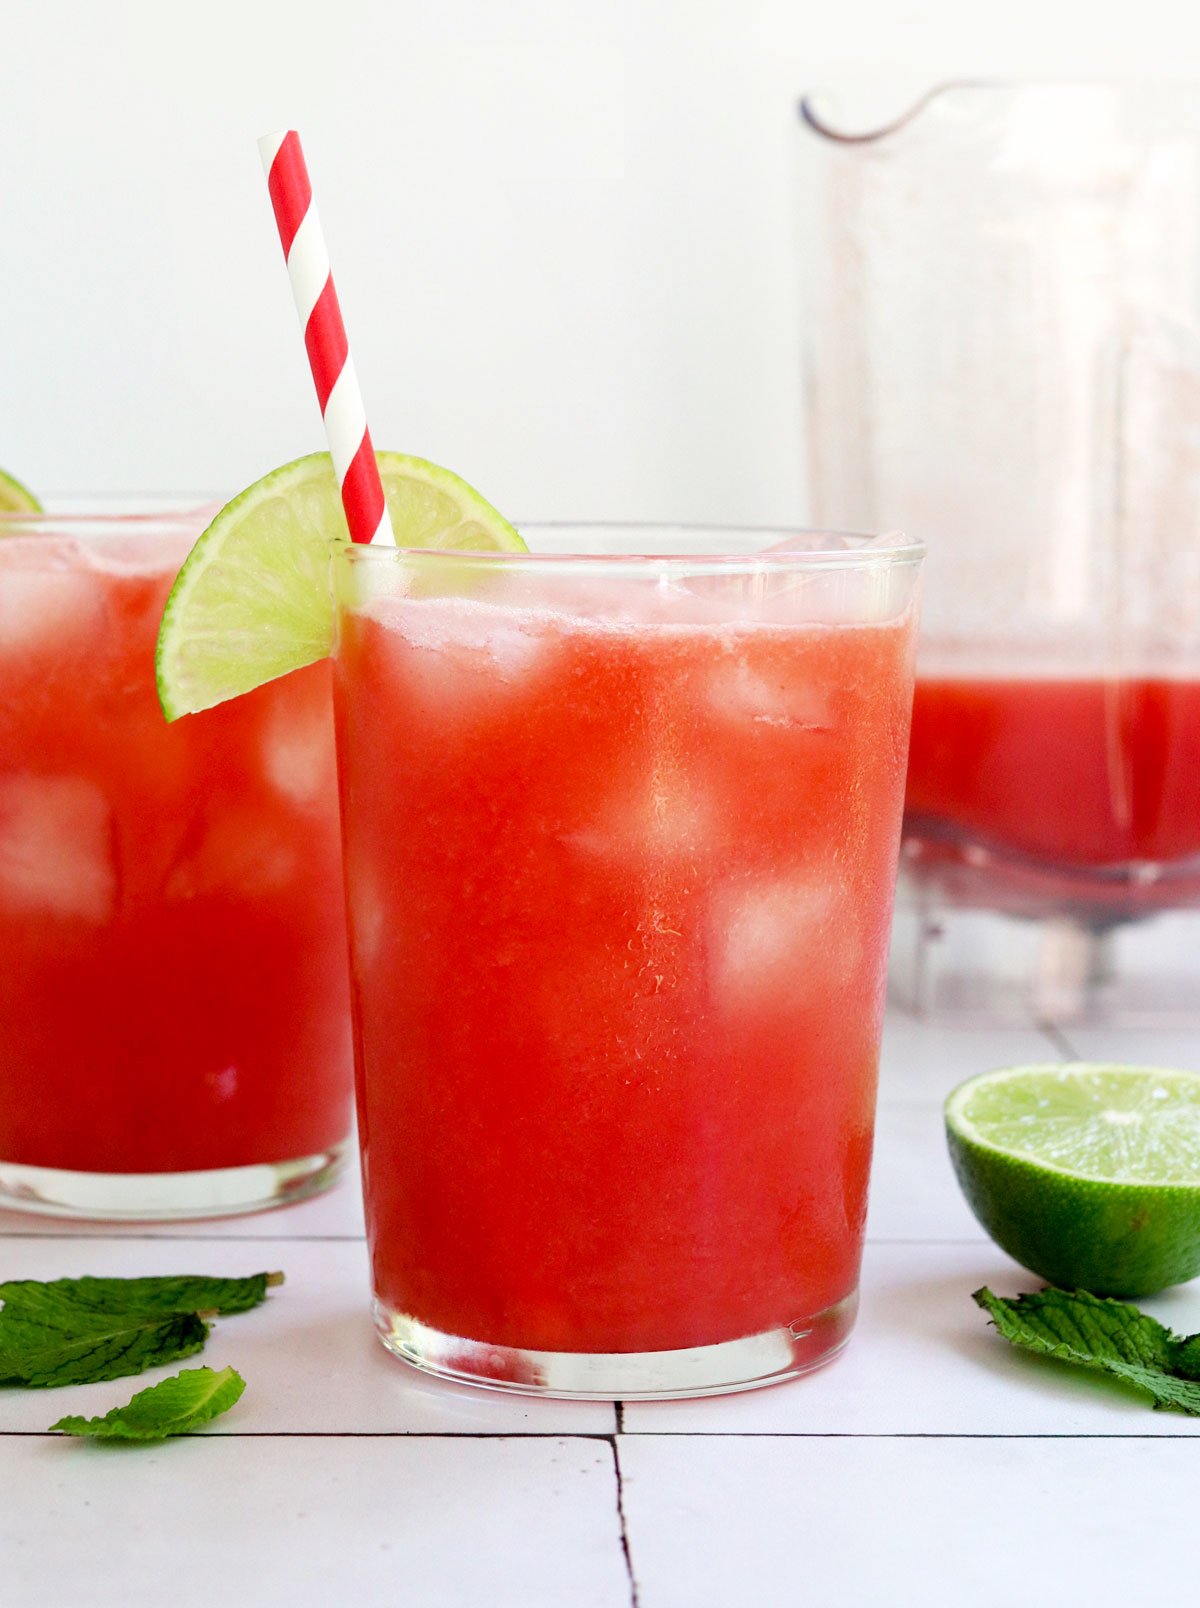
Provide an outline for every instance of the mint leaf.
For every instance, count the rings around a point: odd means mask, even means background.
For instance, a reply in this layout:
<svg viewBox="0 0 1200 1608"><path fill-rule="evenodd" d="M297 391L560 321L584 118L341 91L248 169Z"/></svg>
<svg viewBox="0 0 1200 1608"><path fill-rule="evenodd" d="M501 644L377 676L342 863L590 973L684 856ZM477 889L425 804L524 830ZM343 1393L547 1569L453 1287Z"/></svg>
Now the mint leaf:
<svg viewBox="0 0 1200 1608"><path fill-rule="evenodd" d="M0 1383L47 1387L114 1379L189 1356L202 1349L209 1331L206 1323L195 1313L110 1313L79 1307L69 1298L44 1286L24 1291L19 1301L8 1301L0 1311Z"/></svg>
<svg viewBox="0 0 1200 1608"><path fill-rule="evenodd" d="M284 1283L283 1273L260 1273L242 1278L221 1278L206 1276L161 1276L131 1278L85 1277L75 1279L63 1278L47 1282L23 1280L0 1283L0 1301L22 1305L30 1296L37 1300L44 1291L59 1299L70 1299L76 1306L99 1312L207 1312L230 1315L247 1311L264 1301L267 1289Z"/></svg>
<svg viewBox="0 0 1200 1608"><path fill-rule="evenodd" d="M77 1416L63 1417L50 1430L76 1436L137 1441L156 1441L195 1430L234 1405L245 1390L245 1382L231 1366L216 1372L205 1366L181 1372L134 1395L130 1401L100 1417L88 1419Z"/></svg>
<svg viewBox="0 0 1200 1608"><path fill-rule="evenodd" d="M985 1287L973 1293L973 1300L989 1314L1002 1337L1017 1346L1115 1376L1151 1395L1154 1406L1200 1416L1200 1335L1182 1338L1131 1305L1079 1291L1072 1293L1053 1288L1011 1299L998 1297Z"/></svg>

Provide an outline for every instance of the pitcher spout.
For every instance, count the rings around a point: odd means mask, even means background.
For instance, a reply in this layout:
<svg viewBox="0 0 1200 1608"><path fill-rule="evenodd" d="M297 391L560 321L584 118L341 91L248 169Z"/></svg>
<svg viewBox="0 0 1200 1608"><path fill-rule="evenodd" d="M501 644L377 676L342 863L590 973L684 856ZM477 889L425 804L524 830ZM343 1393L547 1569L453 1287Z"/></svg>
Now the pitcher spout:
<svg viewBox="0 0 1200 1608"><path fill-rule="evenodd" d="M943 97L963 91L994 89L999 86L992 81L952 80L932 87L920 96L898 115L864 128L856 128L845 123L840 105L824 92L818 91L804 95L798 103L798 112L801 122L814 133L826 140L840 145L869 145L899 133L915 122Z"/></svg>

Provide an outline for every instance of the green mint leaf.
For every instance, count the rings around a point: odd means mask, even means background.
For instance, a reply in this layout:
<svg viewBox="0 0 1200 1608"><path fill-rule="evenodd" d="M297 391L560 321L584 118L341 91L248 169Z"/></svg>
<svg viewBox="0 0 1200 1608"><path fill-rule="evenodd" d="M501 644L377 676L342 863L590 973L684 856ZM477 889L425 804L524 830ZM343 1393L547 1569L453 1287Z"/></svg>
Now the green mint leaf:
<svg viewBox="0 0 1200 1608"><path fill-rule="evenodd" d="M45 1387L100 1381L125 1376L189 1356L203 1348L209 1327L196 1313L111 1313L79 1307L69 1298L44 1286L24 1290L19 1300L8 1301L0 1311L0 1383Z"/></svg>
<svg viewBox="0 0 1200 1608"><path fill-rule="evenodd" d="M70 1299L76 1306L98 1312L203 1312L230 1315L247 1311L264 1301L267 1289L283 1283L283 1273L260 1273L242 1278L222 1278L202 1276L119 1278L98 1277L64 1278L46 1282L23 1280L0 1283L0 1301L22 1305L28 1297L38 1298L41 1292L49 1292L58 1299Z"/></svg>
<svg viewBox="0 0 1200 1608"><path fill-rule="evenodd" d="M232 1407L242 1395L246 1383L232 1366L216 1371L205 1366L181 1372L134 1395L127 1404L115 1408L103 1416L87 1419L77 1416L63 1417L50 1430L76 1436L148 1442L191 1432Z"/></svg>
<svg viewBox="0 0 1200 1608"><path fill-rule="evenodd" d="M1129 1304L1079 1291L1071 1293L1053 1288L1009 1299L996 1296L986 1287L974 1292L973 1300L988 1313L1002 1337L1017 1346L1081 1366L1108 1373L1150 1394L1154 1406L1200 1416L1200 1335L1182 1338Z"/></svg>
<svg viewBox="0 0 1200 1608"><path fill-rule="evenodd" d="M1192 1381L1200 1380L1200 1334L1185 1338L1178 1343L1178 1348L1174 1353L1174 1370L1178 1377Z"/></svg>

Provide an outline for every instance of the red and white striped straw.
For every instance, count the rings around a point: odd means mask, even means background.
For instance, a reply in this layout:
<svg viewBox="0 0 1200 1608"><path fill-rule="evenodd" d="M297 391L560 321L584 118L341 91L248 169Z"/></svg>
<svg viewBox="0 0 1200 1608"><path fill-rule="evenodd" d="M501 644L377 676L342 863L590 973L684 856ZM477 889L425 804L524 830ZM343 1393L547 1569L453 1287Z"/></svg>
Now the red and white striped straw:
<svg viewBox="0 0 1200 1608"><path fill-rule="evenodd" d="M262 137L258 143L338 484L351 537L356 542L395 543L325 244L298 133L289 129Z"/></svg>

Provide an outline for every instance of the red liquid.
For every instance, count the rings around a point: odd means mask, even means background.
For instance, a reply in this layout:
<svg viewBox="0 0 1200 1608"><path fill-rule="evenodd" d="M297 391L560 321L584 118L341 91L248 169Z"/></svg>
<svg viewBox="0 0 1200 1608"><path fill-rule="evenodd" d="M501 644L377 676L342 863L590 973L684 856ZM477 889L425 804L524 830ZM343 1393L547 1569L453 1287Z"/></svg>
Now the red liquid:
<svg viewBox="0 0 1200 1608"><path fill-rule="evenodd" d="M806 1320L847 1297L857 1286L871 1146L884 969L908 724L910 634L902 628L597 628L543 614L500 626L501 649L489 651L481 605L393 600L344 619L336 684L365 1186L376 1291L385 1306L451 1335L524 1349L631 1352L706 1345Z"/></svg>
<svg viewBox="0 0 1200 1608"><path fill-rule="evenodd" d="M1016 680L921 677L916 687L906 805L908 830L937 840L973 843L1042 861L1053 867L1114 867L1136 862L1173 863L1200 855L1200 681L1145 679L1117 683L1098 680Z"/></svg>
<svg viewBox="0 0 1200 1608"><path fill-rule="evenodd" d="M153 663L158 616L191 536L125 546L117 536L83 547L48 537L0 540L0 1158L10 1163L111 1173L225 1168L316 1155L347 1136L350 1056L328 666L316 666L212 711L166 726L155 696Z"/></svg>

